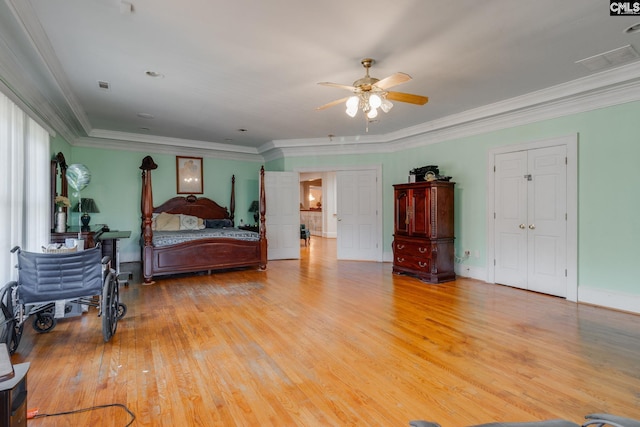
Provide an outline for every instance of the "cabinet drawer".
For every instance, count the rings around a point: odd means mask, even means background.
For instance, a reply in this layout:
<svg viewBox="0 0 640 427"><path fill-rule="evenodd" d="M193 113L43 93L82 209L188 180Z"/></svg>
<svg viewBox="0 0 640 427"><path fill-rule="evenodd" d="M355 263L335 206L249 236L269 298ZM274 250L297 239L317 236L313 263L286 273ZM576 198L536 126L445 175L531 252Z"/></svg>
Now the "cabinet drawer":
<svg viewBox="0 0 640 427"><path fill-rule="evenodd" d="M431 243L429 242L411 240L409 241L400 239L396 239L394 242L394 254L397 256L413 257L422 258L431 258Z"/></svg>
<svg viewBox="0 0 640 427"><path fill-rule="evenodd" d="M416 272L421 271L426 273L430 272L431 259L427 258L420 258L408 256L401 254L396 253L394 256L394 267L406 268Z"/></svg>

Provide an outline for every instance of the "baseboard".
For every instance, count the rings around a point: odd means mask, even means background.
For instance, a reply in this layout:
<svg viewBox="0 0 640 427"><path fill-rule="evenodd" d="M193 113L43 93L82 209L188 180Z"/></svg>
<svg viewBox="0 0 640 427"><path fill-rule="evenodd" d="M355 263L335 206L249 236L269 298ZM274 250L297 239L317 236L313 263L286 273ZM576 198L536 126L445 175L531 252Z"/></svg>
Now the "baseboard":
<svg viewBox="0 0 640 427"><path fill-rule="evenodd" d="M640 314L640 295L633 295L614 291L578 286L578 302L586 303L613 309Z"/></svg>
<svg viewBox="0 0 640 427"><path fill-rule="evenodd" d="M482 267L477 267L461 264L457 264L454 268L456 275L460 277L471 278L476 279L482 281L486 281L487 275L486 268Z"/></svg>

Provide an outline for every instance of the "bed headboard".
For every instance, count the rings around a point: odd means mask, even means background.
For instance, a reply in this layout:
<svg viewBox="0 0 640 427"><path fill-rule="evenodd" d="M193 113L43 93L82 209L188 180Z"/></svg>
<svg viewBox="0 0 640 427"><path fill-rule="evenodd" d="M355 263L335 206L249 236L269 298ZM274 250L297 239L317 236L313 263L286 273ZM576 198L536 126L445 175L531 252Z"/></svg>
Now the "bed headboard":
<svg viewBox="0 0 640 427"><path fill-rule="evenodd" d="M200 198L193 195L183 197L175 197L168 200L160 206L154 208L153 212L157 213L164 212L174 214L182 214L196 216L203 219L231 219L230 214L226 207L221 206L212 200L204 197Z"/></svg>

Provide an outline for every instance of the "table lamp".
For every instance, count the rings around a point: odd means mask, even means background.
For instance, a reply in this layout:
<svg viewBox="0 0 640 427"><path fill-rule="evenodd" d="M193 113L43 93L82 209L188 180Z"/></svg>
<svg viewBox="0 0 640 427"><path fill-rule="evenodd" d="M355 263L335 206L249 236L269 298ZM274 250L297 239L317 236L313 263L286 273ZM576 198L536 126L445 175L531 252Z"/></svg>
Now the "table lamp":
<svg viewBox="0 0 640 427"><path fill-rule="evenodd" d="M248 211L249 212L253 212L254 220L256 224L258 223L259 215L259 203L257 200L252 202Z"/></svg>
<svg viewBox="0 0 640 427"><path fill-rule="evenodd" d="M91 217L90 217L89 213L98 213L100 212L93 198L83 198L74 206L73 210L77 212L82 212L81 218L82 228L88 228Z"/></svg>

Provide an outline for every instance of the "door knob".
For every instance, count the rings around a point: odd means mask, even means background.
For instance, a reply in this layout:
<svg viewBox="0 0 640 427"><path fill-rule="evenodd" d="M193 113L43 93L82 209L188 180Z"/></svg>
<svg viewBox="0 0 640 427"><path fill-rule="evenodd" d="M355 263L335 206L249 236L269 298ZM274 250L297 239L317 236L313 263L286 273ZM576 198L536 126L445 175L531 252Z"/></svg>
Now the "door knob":
<svg viewBox="0 0 640 427"><path fill-rule="evenodd" d="M521 229L525 229L526 225L525 227L525 224L520 224L519 227Z"/></svg>
<svg viewBox="0 0 640 427"><path fill-rule="evenodd" d="M536 229L535 228L535 224L530 224L528 228L532 230Z"/></svg>

